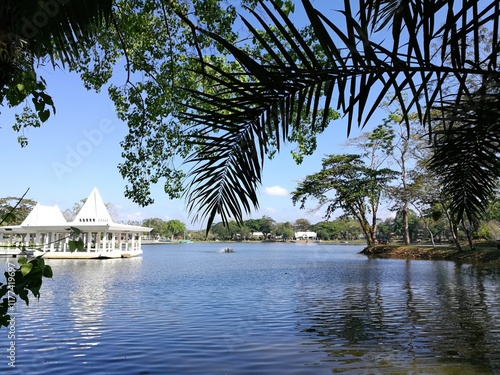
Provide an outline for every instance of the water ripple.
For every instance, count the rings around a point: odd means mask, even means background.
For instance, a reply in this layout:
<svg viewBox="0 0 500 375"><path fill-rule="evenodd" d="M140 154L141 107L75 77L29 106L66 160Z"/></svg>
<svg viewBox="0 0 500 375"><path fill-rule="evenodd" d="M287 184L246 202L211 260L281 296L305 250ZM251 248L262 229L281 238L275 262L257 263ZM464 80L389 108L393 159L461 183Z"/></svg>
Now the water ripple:
<svg viewBox="0 0 500 375"><path fill-rule="evenodd" d="M16 327L16 368L9 367L6 359L0 361L0 373L45 375L57 372L70 375L93 373L98 374L319 374L341 373L346 374L481 374L500 373L500 284L497 277L446 262L382 260L370 260L358 255L356 247L234 244L234 254L219 253L220 245L159 245L147 248L142 258L100 261L50 261L56 277L43 285L41 301L33 301L29 307L19 305ZM0 347L7 351L9 344L5 331L0 331Z"/></svg>

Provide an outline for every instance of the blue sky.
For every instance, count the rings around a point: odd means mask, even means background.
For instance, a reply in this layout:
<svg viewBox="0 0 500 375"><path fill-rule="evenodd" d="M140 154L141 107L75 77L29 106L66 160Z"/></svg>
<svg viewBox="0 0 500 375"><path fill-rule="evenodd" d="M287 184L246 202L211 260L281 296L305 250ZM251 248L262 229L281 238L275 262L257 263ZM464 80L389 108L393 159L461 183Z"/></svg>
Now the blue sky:
<svg viewBox="0 0 500 375"><path fill-rule="evenodd" d="M95 185L105 201L113 205L120 220L141 220L151 217L158 217L164 220L178 219L186 223L188 228L199 229L201 224L192 224L183 200L168 200L161 183L152 188L155 204L142 208L123 196L125 183L117 169L117 165L122 161L120 143L127 131L126 124L118 120L106 92L96 93L85 89L77 75L59 70L48 69L43 73L48 85L48 91L54 99L57 112L40 128L27 130L25 134L29 140L29 145L22 149L17 142L18 134L11 129L15 111L1 107L0 121L2 173L4 182L0 193L2 197L11 196L20 196L29 188L28 197L46 205L58 205L61 210L71 208L75 202L87 197ZM259 190L260 198L260 209L252 213L251 218L259 218L263 215L269 215L278 222L293 221L299 218L306 218L315 223L322 220L322 214L309 212L293 206L289 194L303 177L320 169L324 154L345 152L341 144L346 140L347 119L340 119L333 122L327 130L319 139L317 152L312 157L307 157L301 165L295 165L288 148L284 150L272 160L266 162L263 177L263 184ZM352 137L361 133L355 126Z"/></svg>

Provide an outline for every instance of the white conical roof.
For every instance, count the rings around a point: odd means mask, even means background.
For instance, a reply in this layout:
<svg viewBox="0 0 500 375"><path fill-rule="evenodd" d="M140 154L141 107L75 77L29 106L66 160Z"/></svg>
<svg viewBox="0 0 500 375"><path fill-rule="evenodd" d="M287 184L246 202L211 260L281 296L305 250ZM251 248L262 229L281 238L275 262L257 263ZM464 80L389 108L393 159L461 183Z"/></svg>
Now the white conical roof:
<svg viewBox="0 0 500 375"><path fill-rule="evenodd" d="M38 203L33 209L20 226L49 226L68 225L63 215L57 205L53 206L45 206Z"/></svg>
<svg viewBox="0 0 500 375"><path fill-rule="evenodd" d="M74 223L79 225L88 223L89 224L101 224L112 223L112 220L108 211L97 189L98 188L94 188L87 199L75 218Z"/></svg>

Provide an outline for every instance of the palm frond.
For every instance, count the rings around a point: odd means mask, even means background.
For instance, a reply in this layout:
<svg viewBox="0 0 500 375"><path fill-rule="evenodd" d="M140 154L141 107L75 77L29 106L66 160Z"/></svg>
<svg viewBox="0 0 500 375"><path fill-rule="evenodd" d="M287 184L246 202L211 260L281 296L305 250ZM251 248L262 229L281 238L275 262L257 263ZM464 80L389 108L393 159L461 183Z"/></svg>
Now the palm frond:
<svg viewBox="0 0 500 375"><path fill-rule="evenodd" d="M217 81L220 89L231 101L211 98L209 102L211 108L197 113L195 109L189 112L189 119L202 126L206 126L200 136L207 135L209 127L213 130L230 123L227 134L236 134L252 125L248 141L258 143L257 149L265 149L268 136L256 137L250 135L269 132L282 136L291 127L297 126L299 119L307 115L317 116L320 110L333 103L348 119L348 135L352 126L365 126L376 111L386 93L394 92L404 115L416 111L423 125L432 126L432 113L442 100L457 108L470 101L476 90L467 90L470 77L482 76L500 80L497 64L499 55L498 36L493 36L489 54L484 56L478 48L468 48L469 44L479 43L477 30L486 25L499 34L500 10L497 1L471 0L458 5L450 0L429 1L425 0L398 1L344 0L343 7L331 17L315 9L310 0L301 0L316 38L316 47L324 57L320 60L310 54L310 43L293 26L274 1L268 1L274 8L273 12L260 0L265 13L273 22L273 27L264 26L262 18L256 19L269 35L269 39L281 55L269 54L274 61L260 62L242 50L213 34L206 33L227 49L240 63L246 73L245 78L235 79L235 73L203 71L208 80ZM483 175L477 175L477 186L467 185L467 194L477 198L459 201L460 212L476 212L484 202L479 196L479 189L485 189L493 183ZM196 193L208 198L208 192L213 186L213 179L206 173L203 178L196 178L197 188L188 196L198 202ZM228 158L225 148L218 150L214 139L209 151ZM249 174L261 171L249 165L232 172ZM227 147L237 150L239 138L230 137ZM254 197L253 193L241 190L237 198ZM227 212L237 205L236 201L227 201ZM201 176L202 168L193 170L193 176ZM500 167L492 166L496 178L500 173ZM261 47L267 51L273 46L268 42ZM203 99L203 92L196 92L192 94ZM258 41L256 28L250 28ZM219 164L219 170L226 168L227 164ZM191 159L199 162L200 158L195 156ZM341 17L341 22L335 22L336 17ZM458 175L449 175L458 181ZM215 209L205 213L214 214ZM228 181L228 175L221 176ZM247 203L240 202L245 208ZM409 120L405 119L409 129Z"/></svg>
<svg viewBox="0 0 500 375"><path fill-rule="evenodd" d="M57 1L49 2L26 0L3 0L0 5L0 18L2 26L1 33L8 35L12 39L23 42L26 47L37 57L42 57L48 55L66 61L72 61L79 56L79 49L84 41L89 41L98 26L110 18L112 7L112 0L86 0L61 2Z"/></svg>
<svg viewBox="0 0 500 375"><path fill-rule="evenodd" d="M210 227L216 215L220 215L223 222L227 222L232 218L239 222L243 221L243 213L249 213L253 208L258 206L258 199L255 191L261 180L261 170L267 143L266 133L261 131L264 125L257 123L251 123L235 128L231 122L217 123L218 130L224 134L217 136L212 135L213 129L208 115L205 119L206 126L197 129L197 133L191 140L198 148L197 152L189 157L187 162L195 164L187 177L190 181L191 187L185 194L189 202L188 210L197 212L193 220L208 217L207 229ZM238 119L238 113L235 112L233 118Z"/></svg>
<svg viewBox="0 0 500 375"><path fill-rule="evenodd" d="M459 107L454 103L442 103L448 124L450 128L442 132L435 132L434 153L429 166L441 181L444 191L450 200L450 211L458 218L466 217L471 222L480 218L486 209L487 204L495 195L499 180L500 162L499 154L500 136L500 112L498 106L500 94L477 94L474 102L465 102ZM476 111L471 111L471 107L476 107Z"/></svg>

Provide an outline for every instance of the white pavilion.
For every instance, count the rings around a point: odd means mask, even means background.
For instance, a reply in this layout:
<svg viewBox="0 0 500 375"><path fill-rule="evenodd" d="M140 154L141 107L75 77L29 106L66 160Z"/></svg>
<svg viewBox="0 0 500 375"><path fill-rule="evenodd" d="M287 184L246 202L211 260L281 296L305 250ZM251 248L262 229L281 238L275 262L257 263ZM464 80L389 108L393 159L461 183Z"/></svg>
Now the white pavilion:
<svg viewBox="0 0 500 375"><path fill-rule="evenodd" d="M107 209L97 189L94 188L75 218L72 222L67 222L57 206L45 206L37 204L21 225L0 227L0 245L11 250L14 245L20 250L23 246L34 251L35 256L41 255L45 258L58 259L126 258L142 255L141 238L143 233L150 232L152 228L117 223L113 222ZM77 240L83 241L83 249L70 248L69 242ZM78 231L71 230L76 227Z"/></svg>

